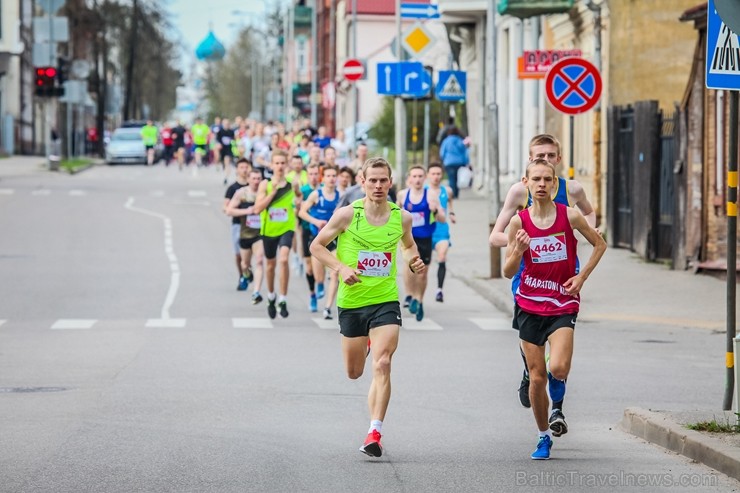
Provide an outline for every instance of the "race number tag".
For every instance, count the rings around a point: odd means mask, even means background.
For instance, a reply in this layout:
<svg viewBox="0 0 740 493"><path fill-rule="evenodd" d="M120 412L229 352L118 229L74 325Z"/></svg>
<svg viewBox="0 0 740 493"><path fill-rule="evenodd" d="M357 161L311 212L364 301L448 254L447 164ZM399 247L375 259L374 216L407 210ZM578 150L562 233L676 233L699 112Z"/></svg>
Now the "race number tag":
<svg viewBox="0 0 740 493"><path fill-rule="evenodd" d="M392 254L389 252L383 252L365 251L361 250L358 254L358 258L357 269L361 275L372 277L390 277L392 261Z"/></svg>
<svg viewBox="0 0 740 493"><path fill-rule="evenodd" d="M423 212L411 212L412 218L412 227L416 228L417 227L421 227L425 225L425 213Z"/></svg>
<svg viewBox="0 0 740 493"><path fill-rule="evenodd" d="M252 214L246 216L246 226L252 229L260 229L261 225L261 216L258 214Z"/></svg>
<svg viewBox="0 0 740 493"><path fill-rule="evenodd" d="M268 213L270 221L274 222L278 222L280 223L288 221L288 212L286 208L269 208Z"/></svg>
<svg viewBox="0 0 740 493"><path fill-rule="evenodd" d="M559 233L554 235L544 237L532 238L530 242L530 252L533 263L550 263L565 260L568 258L566 246L565 233Z"/></svg>

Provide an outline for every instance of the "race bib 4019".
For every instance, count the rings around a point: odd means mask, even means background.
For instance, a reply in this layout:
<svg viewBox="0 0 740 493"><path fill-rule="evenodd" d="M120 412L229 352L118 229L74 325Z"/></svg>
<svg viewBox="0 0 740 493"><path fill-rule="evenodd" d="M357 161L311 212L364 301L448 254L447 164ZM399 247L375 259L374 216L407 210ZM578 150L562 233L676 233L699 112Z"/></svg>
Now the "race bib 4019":
<svg viewBox="0 0 740 493"><path fill-rule="evenodd" d="M390 276L392 263L392 252L378 252L361 250L358 254L358 258L357 269L361 275L373 277L386 277Z"/></svg>

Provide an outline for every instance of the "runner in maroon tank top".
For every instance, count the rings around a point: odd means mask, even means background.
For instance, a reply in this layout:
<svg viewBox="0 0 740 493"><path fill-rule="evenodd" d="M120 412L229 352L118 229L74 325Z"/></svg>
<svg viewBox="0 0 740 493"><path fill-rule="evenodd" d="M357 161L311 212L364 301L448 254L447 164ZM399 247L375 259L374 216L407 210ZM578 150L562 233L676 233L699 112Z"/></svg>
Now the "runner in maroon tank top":
<svg viewBox="0 0 740 493"><path fill-rule="evenodd" d="M574 330L580 303L580 290L606 250L606 245L602 237L590 226L579 211L553 202L551 195L556 179L554 167L544 159L536 159L528 165L523 182L533 199L533 204L511 219L504 273L509 279L515 275L523 258L525 266L516 295L515 315L530 374L530 399L539 434L538 448L531 454L532 459L549 459L552 441L548 418L549 401L546 390L549 378L562 383L568 376L572 358ZM577 249L577 241L573 230L578 230L594 248L588 261L574 277ZM550 344L549 373L545 361L545 344ZM564 389L564 385L553 386L552 381L549 388L559 387ZM551 396L555 401L563 396Z"/></svg>

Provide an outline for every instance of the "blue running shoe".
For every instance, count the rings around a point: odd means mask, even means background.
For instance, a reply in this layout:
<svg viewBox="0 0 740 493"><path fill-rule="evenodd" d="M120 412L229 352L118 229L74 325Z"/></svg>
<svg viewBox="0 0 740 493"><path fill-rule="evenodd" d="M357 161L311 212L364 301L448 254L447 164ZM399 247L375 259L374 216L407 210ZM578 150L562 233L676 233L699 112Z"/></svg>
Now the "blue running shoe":
<svg viewBox="0 0 740 493"><path fill-rule="evenodd" d="M311 312L315 314L318 310L317 305L317 298L316 294L311 294L310 297L309 307Z"/></svg>
<svg viewBox="0 0 740 493"><path fill-rule="evenodd" d="M548 436L543 436L545 437L540 437L535 451L531 455L532 460L548 460L550 457L550 452L552 445L552 439Z"/></svg>
<svg viewBox="0 0 740 493"><path fill-rule="evenodd" d="M247 277L243 276L241 276L239 280L239 283L237 289L239 291L244 291L248 289L248 287L249 281Z"/></svg>
<svg viewBox="0 0 740 493"><path fill-rule="evenodd" d="M316 295L318 299L322 299L325 295L324 283L318 283L316 292L317 291Z"/></svg>
<svg viewBox="0 0 740 493"><path fill-rule="evenodd" d="M420 304L418 300L414 299L412 299L409 305L409 309L410 313L415 314L417 313Z"/></svg>
<svg viewBox="0 0 740 493"><path fill-rule="evenodd" d="M419 303L418 308L416 312L416 320L420 322L423 319L424 315L423 303Z"/></svg>
<svg viewBox="0 0 740 493"><path fill-rule="evenodd" d="M403 304L403 308L409 308L412 298L412 296L408 295L407 295L404 300Z"/></svg>
<svg viewBox="0 0 740 493"><path fill-rule="evenodd" d="M563 400L566 390L566 386L565 381L559 380L554 378L548 370L549 391L550 397L553 402L558 402Z"/></svg>

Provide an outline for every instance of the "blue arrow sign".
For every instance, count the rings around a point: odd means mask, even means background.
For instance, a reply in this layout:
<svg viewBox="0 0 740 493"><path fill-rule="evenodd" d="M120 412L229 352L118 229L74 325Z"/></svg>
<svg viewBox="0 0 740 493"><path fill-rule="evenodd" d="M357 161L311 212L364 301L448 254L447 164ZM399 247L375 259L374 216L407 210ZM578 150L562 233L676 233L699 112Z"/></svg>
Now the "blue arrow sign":
<svg viewBox="0 0 740 493"><path fill-rule="evenodd" d="M458 101L466 99L466 72L462 71L440 71L435 93L438 100L443 101Z"/></svg>
<svg viewBox="0 0 740 493"><path fill-rule="evenodd" d="M737 34L733 33L722 21L716 10L714 0L709 0L707 7L707 45L706 68L706 88L734 90L740 89L740 45Z"/></svg>
<svg viewBox="0 0 740 493"><path fill-rule="evenodd" d="M377 91L379 95L413 95L418 94L423 95L422 89L425 71L421 62L393 62L391 63L378 63L377 84Z"/></svg>
<svg viewBox="0 0 740 493"><path fill-rule="evenodd" d="M438 5L414 3L401 3L400 14L401 18L422 19L439 19L440 15Z"/></svg>

